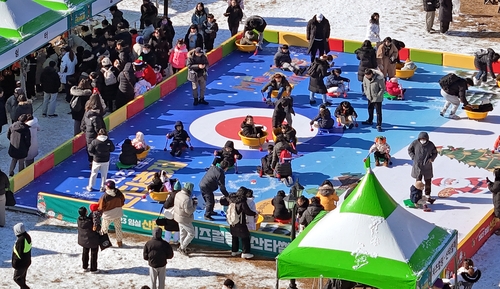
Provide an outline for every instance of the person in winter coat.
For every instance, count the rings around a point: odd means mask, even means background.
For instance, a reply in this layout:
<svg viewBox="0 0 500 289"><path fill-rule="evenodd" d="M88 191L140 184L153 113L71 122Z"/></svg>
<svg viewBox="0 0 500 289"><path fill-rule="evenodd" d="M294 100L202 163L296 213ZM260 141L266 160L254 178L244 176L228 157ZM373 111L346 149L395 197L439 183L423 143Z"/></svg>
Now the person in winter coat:
<svg viewBox="0 0 500 289"><path fill-rule="evenodd" d="M379 21L380 15L377 13L373 13L370 18L369 23L367 28L367 32L366 39L373 43L376 43L377 48L378 47L381 41L380 34L380 30Z"/></svg>
<svg viewBox="0 0 500 289"><path fill-rule="evenodd" d="M100 96L97 94L92 94L88 100L85 105L85 112L80 126L80 130L85 133L86 142L87 148L87 153L89 148L92 141L96 139L99 131L105 127L103 116L105 112L100 100ZM88 153L88 160L91 166L92 166L93 157Z"/></svg>
<svg viewBox="0 0 500 289"><path fill-rule="evenodd" d="M236 160L241 160L242 156L237 149L234 148L234 142L228 140L222 149L214 151L214 155L215 157L212 163L212 166L215 166L219 164L223 161L226 161L229 165L229 167L233 167L235 164Z"/></svg>
<svg viewBox="0 0 500 289"><path fill-rule="evenodd" d="M278 91L278 94L276 98L277 100L281 99L282 95L286 91L288 95L290 95L292 88L289 82L284 74L280 73L277 73L273 74L270 81L261 89L261 93L267 92L266 101L269 105L272 101L272 92L276 90Z"/></svg>
<svg viewBox="0 0 500 289"><path fill-rule="evenodd" d="M141 55L143 46L145 43L144 44L144 39L142 36L138 36L136 39L136 43L133 45L132 50L132 52L135 60L137 58Z"/></svg>
<svg viewBox="0 0 500 289"><path fill-rule="evenodd" d="M156 22L157 17L158 15L158 11L155 5L150 1L152 0L143 0L143 4L142 4L140 9L141 13L140 22L140 29L144 29L146 25L145 26L145 21L146 19L150 21L152 23Z"/></svg>
<svg viewBox="0 0 500 289"><path fill-rule="evenodd" d="M119 158L120 163L124 165L137 165L138 160L137 158L137 154L140 153L140 150L136 149L132 144L131 140L127 138L122 145L122 149Z"/></svg>
<svg viewBox="0 0 500 289"><path fill-rule="evenodd" d="M329 129L333 128L334 124L334 120L331 115L330 111L325 104L321 104L319 108L319 112L317 116L313 119L310 122L310 126L313 126L317 128L325 129Z"/></svg>
<svg viewBox="0 0 500 289"><path fill-rule="evenodd" d="M415 184L410 187L410 199L416 208L418 208L422 209L426 212L430 212L431 210L427 205L428 200L427 197L423 195L423 191L425 187L424 183L421 181L416 181Z"/></svg>
<svg viewBox="0 0 500 289"><path fill-rule="evenodd" d="M134 99L134 87L137 80L134 74L134 71L132 63L126 63L123 70L119 73L118 78L118 89L116 93L116 100L115 104L117 109L125 105L130 101Z"/></svg>
<svg viewBox="0 0 500 289"><path fill-rule="evenodd" d="M13 278L15 283L18 284L21 289L30 289L26 283L26 279L27 271L32 262L31 257L32 240L30 235L26 232L25 227L23 223L17 223L13 228L14 234L16 235L17 239L13 248L12 259L11 265L14 269L14 274Z"/></svg>
<svg viewBox="0 0 500 289"><path fill-rule="evenodd" d="M205 99L205 95L207 76L208 66L209 64L207 56L202 52L201 46L200 46L188 52L188 56L186 65L188 68L188 73L187 80L192 83L192 90L194 102L193 103L194 106L201 104L208 105L208 103Z"/></svg>
<svg viewBox="0 0 500 289"><path fill-rule="evenodd" d="M175 179L168 179L161 177L165 182L165 187L170 187L171 189L167 188L167 191L169 191L169 194L163 206L164 210L164 214L168 222L164 227L165 231L165 240L168 242L172 241L173 244L179 245L179 230L180 232L179 224L175 221L174 217L174 213L175 209L174 206L175 202L175 198L178 192L182 189L179 181ZM163 170L161 174L163 177Z"/></svg>
<svg viewBox="0 0 500 289"><path fill-rule="evenodd" d="M74 76L76 72L77 58L70 46L63 47L59 74L61 83L64 84L65 88L66 97L66 101L69 102L71 98L70 95L70 89L73 84L74 86Z"/></svg>
<svg viewBox="0 0 500 289"><path fill-rule="evenodd" d="M390 158L391 160L390 151L390 146L387 142L387 140L385 136L376 136L374 144L370 147L369 152L369 154L374 154L375 164L376 166L380 166L382 161L383 166L387 167L391 163Z"/></svg>
<svg viewBox="0 0 500 289"><path fill-rule="evenodd" d="M493 170L494 180L493 182L488 179L490 178L486 178L488 186L488 188L492 194L493 203L494 209L494 214L496 218L500 218L500 169L498 168L497 168ZM500 234L500 230L497 230L496 235Z"/></svg>
<svg viewBox="0 0 500 289"><path fill-rule="evenodd" d="M139 57L143 60L144 63L152 67L154 67L155 66L157 62L157 58L156 54L152 51L152 46L148 43L147 43L143 45L142 50L142 51Z"/></svg>
<svg viewBox="0 0 500 289"><path fill-rule="evenodd" d="M287 177L292 175L291 166L290 166L289 170L288 168L281 170L281 166L282 164L280 158L281 153L284 149L288 151L292 154L297 154L297 150L294 148L292 146L289 142L287 142L284 135L281 134L276 136L276 142L273 149L273 154L272 159L271 166L275 172L276 175L281 175L280 178L283 177Z"/></svg>
<svg viewBox="0 0 500 289"><path fill-rule="evenodd" d="M307 209L310 203L309 199L306 197L302 195L298 198L297 203L297 218L299 218L300 219L303 214Z"/></svg>
<svg viewBox="0 0 500 289"><path fill-rule="evenodd" d="M309 206L307 208L299 219L299 224L305 226L303 227L307 227L321 211L325 210L324 209L321 203L320 198L316 197L312 197L310 200Z"/></svg>
<svg viewBox="0 0 500 289"><path fill-rule="evenodd" d="M241 134L246 137L251 138L259 138L264 135L263 134L263 127L261 126L257 126L254 124L254 120L253 116L249 115L247 115L245 119L242 123L240 127L241 127Z"/></svg>
<svg viewBox="0 0 500 289"><path fill-rule="evenodd" d="M5 218L6 216L5 212L6 204L6 191L10 190L10 181L6 174L0 170L0 227L4 227L6 222Z"/></svg>
<svg viewBox="0 0 500 289"><path fill-rule="evenodd" d="M292 147L296 148L297 142L298 140L296 135L297 133L295 129L289 124L287 123L283 123L280 128L280 129L279 133L284 136L285 141L291 144L293 146Z"/></svg>
<svg viewBox="0 0 500 289"><path fill-rule="evenodd" d="M455 114L461 102L465 106L470 106L466 97L466 93L469 87L474 85L473 79L469 78L463 78L453 74L451 75L446 75L440 80L441 92L440 90L441 95L445 99L445 103L440 113L441 116L444 116L451 104L452 107L449 116L449 118L457 120L461 118ZM442 81L446 78L449 78L449 81Z"/></svg>
<svg viewBox="0 0 500 289"><path fill-rule="evenodd" d="M192 25L196 25L198 27L198 31L203 31L203 23L207 20L208 16L208 9L203 6L205 5L201 2L198 2L196 6L191 18L191 23Z"/></svg>
<svg viewBox="0 0 500 289"><path fill-rule="evenodd" d="M42 106L42 115L45 116L51 116L49 117L57 116L55 113L57 102L57 98L60 86L61 86L60 78L55 68L56 66L56 62L50 61L48 66L44 68L40 76L40 80L42 89L44 93L44 98Z"/></svg>
<svg viewBox="0 0 500 289"><path fill-rule="evenodd" d="M330 211L334 210L337 206L337 202L339 201L339 198L334 188L332 183L328 180L325 180L321 185L318 190L316 197L318 197L322 206L326 211Z"/></svg>
<svg viewBox="0 0 500 289"><path fill-rule="evenodd" d="M286 196L285 192L283 190L279 190L276 195L272 200L271 203L274 208L273 211L273 216L276 220L277 219L285 221L291 219L291 215L290 211L286 208L284 201L284 199Z"/></svg>
<svg viewBox="0 0 500 289"><path fill-rule="evenodd" d="M111 25L115 27L117 27L117 25L125 20L126 21L124 17L123 16L123 12L119 10L117 6L116 5L112 5L109 9L109 11L112 15Z"/></svg>
<svg viewBox="0 0 500 289"><path fill-rule="evenodd" d="M184 39L178 39L176 44L175 47L170 50L170 53L169 62L172 67L172 71L174 74L185 67L187 67L186 66L188 51L184 42Z"/></svg>
<svg viewBox="0 0 500 289"><path fill-rule="evenodd" d="M319 52L319 57L324 56L322 55L326 54L330 51L328 42L330 35L330 23L321 13L317 13L313 18L308 21L306 29L306 38L309 43L307 54L310 54L311 60L311 64L316 58L317 52Z"/></svg>
<svg viewBox="0 0 500 289"><path fill-rule="evenodd" d="M150 64L145 60L151 67L155 67L156 65L160 65L162 69L167 68L169 58L168 53L171 47L171 43L169 43L166 36L164 32L161 28L156 28L149 42L149 44L152 50L151 54L155 56L155 64Z"/></svg>
<svg viewBox="0 0 500 289"><path fill-rule="evenodd" d="M287 117L287 115L291 114L295 114L295 113L293 109L293 98L289 97L283 97L276 102L275 105L273 112L272 119L272 123L273 129L280 128L283 122Z"/></svg>
<svg viewBox="0 0 500 289"><path fill-rule="evenodd" d="M107 234L109 229L110 224L113 223L115 230L116 238L118 248L123 246L122 239L123 241L123 235L121 223L121 219L123 216L123 207L125 203L125 199L124 195L121 191L117 189L114 181L108 180L105 184L105 188L104 193L100 198L98 202L98 208L102 213L102 217L101 234Z"/></svg>
<svg viewBox="0 0 500 289"><path fill-rule="evenodd" d="M84 117L85 111L85 106L87 102L92 94L92 89L91 80L88 78L84 78L79 82L78 86L71 87L70 92L72 98L70 102L71 114L74 121L74 134L75 136L81 133L81 124Z"/></svg>
<svg viewBox="0 0 500 289"><path fill-rule="evenodd" d="M252 15L247 18L245 22L244 31L243 29L243 33L244 35L246 31L251 31L255 30L259 34L257 38L258 38L258 47L262 48L263 40L264 34L263 36L264 31L267 26L265 19L260 16L254 15Z"/></svg>
<svg viewBox="0 0 500 289"><path fill-rule="evenodd" d="M327 88L327 92L330 93L337 93L337 95L339 95L344 94L346 90L348 90L345 83L350 83L350 79L341 76L342 71L340 68L336 68L331 71L331 72L329 76L327 76L325 84Z"/></svg>
<svg viewBox="0 0 500 289"><path fill-rule="evenodd" d="M255 256L251 253L250 238L250 234L249 230L247 226L247 216L257 216L256 212L251 210L251 209L248 205L246 196L250 194L251 196L250 190L244 187L240 187L237 192L228 196L229 204L234 204L236 213L239 217L238 221L235 225L230 225L230 232L232 237L232 241L231 256L235 256L239 255L239 247L240 240L241 238L242 248L241 258L250 259Z"/></svg>
<svg viewBox="0 0 500 289"><path fill-rule="evenodd" d="M246 215L246 222L248 230L255 231L256 229L256 225L258 218L258 211L257 211L253 193L253 191L249 189L246 192L246 196L245 194L247 204L250 209L251 210L257 214L254 216Z"/></svg>
<svg viewBox="0 0 500 289"><path fill-rule="evenodd" d="M231 0L230 4L227 8L225 13L223 15L228 18L227 19L229 30L232 36L236 35L238 33L239 25L243 17L243 13L242 9L236 0Z"/></svg>
<svg viewBox="0 0 500 289"><path fill-rule="evenodd" d="M219 28L215 18L214 19L214 15L209 13L207 16L207 21L206 19L203 23L203 27L204 39L205 50L207 53L213 50L215 38L216 38Z"/></svg>
<svg viewBox="0 0 500 289"><path fill-rule="evenodd" d="M226 189L225 182L225 173L229 167L229 163L223 159L218 166L211 166L200 181L199 186L202 195L205 202L205 211L204 218L205 220L214 221L211 215L219 215L214 211L215 201L214 193L218 188L226 198L229 194Z"/></svg>
<svg viewBox="0 0 500 289"><path fill-rule="evenodd" d="M3 125L8 124L7 114L5 105L6 99L6 94L5 96L4 91L1 86L0 89L0 132L1 134Z"/></svg>
<svg viewBox="0 0 500 289"><path fill-rule="evenodd" d="M269 144L267 148L267 155L261 158L261 166L257 168L258 172L261 177L264 175L273 176L274 172L272 166L271 167L272 162L274 146L270 144Z"/></svg>
<svg viewBox="0 0 500 289"><path fill-rule="evenodd" d="M89 177L89 183L86 189L91 192L96 182L97 175L100 171L101 177L101 183L100 190L104 192L108 172L109 168L109 163L111 152L115 151L115 147L112 141L108 137L107 132L104 128L100 128L97 138L92 141L89 146L88 149L89 154L93 157L90 179Z"/></svg>
<svg viewBox="0 0 500 289"><path fill-rule="evenodd" d="M367 120L362 122L363 125L373 125L373 113L376 109L377 117L377 124L376 122L377 129L380 133L382 130L382 107L383 95L385 91L385 83L384 78L381 74L376 73L371 69L366 69L363 81L364 92L368 101L368 114L369 116Z"/></svg>
<svg viewBox="0 0 500 289"><path fill-rule="evenodd" d="M334 113L335 116L340 127L340 125L342 125L344 129L348 127L350 129L352 129L356 122L356 119L358 116L356 112L349 101L342 101L338 107L336 109Z"/></svg>
<svg viewBox="0 0 500 289"><path fill-rule="evenodd" d="M308 89L310 92L310 105L316 104L315 95L317 93L322 95L322 103L330 107L331 103L327 101L326 97L327 89L323 79L328 75L328 66L329 68L328 60L328 56L323 55L318 58L315 58L311 66L308 70L310 72L310 69L314 69L313 73L309 73L309 85Z"/></svg>
<svg viewBox="0 0 500 289"><path fill-rule="evenodd" d="M97 266L98 261L99 241L99 234L97 231L93 230L94 226L92 217L92 213L88 214L86 207L80 207L78 211L79 215L77 219L78 233L78 244L83 247L82 258L82 267L84 272L88 272L95 273L98 271ZM90 255L90 269L89 266L89 253Z"/></svg>
<svg viewBox="0 0 500 289"><path fill-rule="evenodd" d="M438 18L440 22L440 33L447 33L449 29L450 22L452 22L453 9L453 5L452 0L439 0L439 5L440 3L439 10L439 16Z"/></svg>
<svg viewBox="0 0 500 289"><path fill-rule="evenodd" d="M92 72L96 71L97 67L97 58L89 50L85 50L83 53L83 57L82 62L79 66L78 69L81 73L85 73L89 74Z"/></svg>
<svg viewBox="0 0 500 289"><path fill-rule="evenodd" d="M165 287L166 270L167 260L173 258L174 254L172 248L168 242L162 239L162 229L159 227L155 227L152 231L153 236L151 240L147 241L144 247L143 252L143 256L144 260L148 261L148 265L150 266L149 274L152 282L152 288L164 289Z"/></svg>
<svg viewBox="0 0 500 289"><path fill-rule="evenodd" d="M14 170L17 164L19 164L19 172L25 168L25 164L24 161L28 154L29 149L31 145L31 135L29 127L26 123L27 121L27 116L28 115L24 114L18 117L18 121L14 122L9 128L7 135L8 140L9 139L10 143L8 151L9 156L12 158L9 170L9 176L14 176Z"/></svg>
<svg viewBox="0 0 500 289"><path fill-rule="evenodd" d="M302 75L302 74L305 70L305 68L300 68L297 64L292 62L292 59L290 55L289 46L285 44L284 44L274 56L274 66L283 70L288 70L292 72L296 75ZM240 42L241 44L241 39Z"/></svg>
<svg viewBox="0 0 500 289"><path fill-rule="evenodd" d="M184 129L183 123L180 121L176 121L174 128L175 130L166 135L167 139L172 139L171 148L171 152L169 153L173 156L177 156L177 157L181 156L183 148L187 148L188 147L187 142L189 142L190 138L188 134Z"/></svg>
<svg viewBox="0 0 500 289"><path fill-rule="evenodd" d="M404 98L404 94L406 91L406 89L402 89L402 88L398 81L398 78L394 77L385 82L387 93L392 96L396 96L398 100L399 99L403 99Z"/></svg>
<svg viewBox="0 0 500 289"><path fill-rule="evenodd" d="M116 41L116 50L118 53L118 59L120 63L124 63L133 62L133 55L131 51L130 45L127 41L123 39L120 39ZM126 32L129 36L130 35L128 31ZM116 62L116 61L117 60L113 61Z"/></svg>
<svg viewBox="0 0 500 289"><path fill-rule="evenodd" d="M180 236L179 245L177 252L183 255L188 256L188 246L194 238L195 234L194 227L192 223L194 220L194 212L196 209L197 203L197 199L191 197L194 186L192 183L184 183L183 188L175 195L174 204L174 220L178 223L180 232Z"/></svg>
<svg viewBox="0 0 500 289"><path fill-rule="evenodd" d="M17 120L15 117L14 119L15 115L16 109L18 105L18 100L19 96L24 94L24 90L21 88L15 88L14 91L13 95L10 96L5 103L6 112L12 123L16 122Z"/></svg>
<svg viewBox="0 0 500 289"><path fill-rule="evenodd" d="M163 30L163 34L164 34L166 38L168 43L171 45L173 45L173 41L175 36L175 30L173 26L173 24L171 20L168 16L164 15L160 21L158 22L157 27L158 27Z"/></svg>
<svg viewBox="0 0 500 289"><path fill-rule="evenodd" d="M389 79L394 77L396 72L396 64L399 60L399 55L398 50L394 44L393 45L392 40L390 37L386 37L381 45L378 46L377 51L377 61L378 67L384 77L388 77Z"/></svg>
<svg viewBox="0 0 500 289"><path fill-rule="evenodd" d="M203 41L203 36L199 31L199 27L193 24L189 28L184 38L184 41L186 45L188 51L190 51L196 48L198 48L203 49L203 45L204 39Z"/></svg>
<svg viewBox="0 0 500 289"><path fill-rule="evenodd" d="M146 19L144 23L145 23L145 27L142 31L142 35L145 43L149 43L151 37L155 29L155 28L152 21L148 19Z"/></svg>
<svg viewBox="0 0 500 289"><path fill-rule="evenodd" d="M425 16L426 22L426 31L429 33L433 33L437 31L433 29L433 27L435 16L435 12L438 7L439 9L439 0L423 0L423 8L426 13L426 18Z"/></svg>
<svg viewBox="0 0 500 289"><path fill-rule="evenodd" d="M496 53L493 49L489 48L486 50L482 49L475 53L474 64L478 72L475 77L476 82L479 82L481 79L483 83L487 81L487 72L489 69L492 79L496 80L496 78L493 67L493 63L498 62L500 58L500 54Z"/></svg>
<svg viewBox="0 0 500 289"><path fill-rule="evenodd" d="M113 66L111 60L106 57L101 60L102 68L100 69L98 77L96 82L98 90L105 101L107 107L109 112L113 112L114 103L113 103L116 98L117 93L117 89L119 85L117 79L120 72Z"/></svg>
<svg viewBox="0 0 500 289"><path fill-rule="evenodd" d="M362 46L355 51L356 56L359 61L360 61L358 67L358 80L363 83L364 73L367 68L372 69L376 69L378 65L377 63L376 52L371 43L370 40L365 40Z"/></svg>
<svg viewBox="0 0 500 289"><path fill-rule="evenodd" d="M431 197L431 190L433 174L433 163L438 154L437 150L433 142L429 141L429 136L427 132L420 132L417 139L412 142L408 148L408 153L413 163L411 175L415 180L420 181L423 179L425 184L425 194L431 204L436 200Z"/></svg>
<svg viewBox="0 0 500 289"><path fill-rule="evenodd" d="M27 98L25 94L20 94L18 97L18 104L14 112L14 119L19 119L19 117L23 114L33 114L33 109L32 100Z"/></svg>
<svg viewBox="0 0 500 289"><path fill-rule="evenodd" d="M37 138L38 133L41 129L37 118L30 114L28 114L27 117L26 125L28 125L30 130L30 135L31 137L30 142L31 144L29 148L28 153L25 159L25 167L27 167L32 164L34 163L34 158L38 155L39 151L38 142L38 136Z"/></svg>

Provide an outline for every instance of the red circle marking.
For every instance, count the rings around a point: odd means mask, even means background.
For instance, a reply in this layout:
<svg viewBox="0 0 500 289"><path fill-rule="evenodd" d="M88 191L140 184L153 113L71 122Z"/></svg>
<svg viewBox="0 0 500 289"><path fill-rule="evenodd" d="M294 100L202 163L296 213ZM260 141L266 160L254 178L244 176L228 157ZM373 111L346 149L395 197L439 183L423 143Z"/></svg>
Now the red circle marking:
<svg viewBox="0 0 500 289"><path fill-rule="evenodd" d="M216 132L220 135L226 138L236 140L240 140L238 133L241 129L241 124L245 117L237 117L224 120L218 123L215 127ZM266 127L266 131L272 128L272 118L270 117L258 116L254 116L254 123L257 125L261 125Z"/></svg>

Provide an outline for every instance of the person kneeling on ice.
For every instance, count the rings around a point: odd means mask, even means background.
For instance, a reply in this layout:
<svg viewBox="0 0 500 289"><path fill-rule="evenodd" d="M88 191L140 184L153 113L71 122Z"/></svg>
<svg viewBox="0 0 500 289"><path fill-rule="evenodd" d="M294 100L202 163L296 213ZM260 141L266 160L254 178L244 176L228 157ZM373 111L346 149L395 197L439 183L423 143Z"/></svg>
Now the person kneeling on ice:
<svg viewBox="0 0 500 289"><path fill-rule="evenodd" d="M401 100L404 99L404 94L406 91L406 89L403 89L401 85L398 83L398 79L395 77L394 77L387 81L386 82L386 90L389 95L394 96Z"/></svg>
<svg viewBox="0 0 500 289"><path fill-rule="evenodd" d="M278 135L276 138L276 142L273 151L273 155L271 167L274 169L275 176L280 179L285 177L289 183L290 185L293 180L291 179L292 173L292 168L291 164L292 154L297 154L297 151L288 143L283 135Z"/></svg>
<svg viewBox="0 0 500 289"><path fill-rule="evenodd" d="M422 209L427 212L431 211L431 209L427 207L428 198L425 196L423 194L424 185L422 181L416 181L415 184L410 187L410 199L416 208L418 208Z"/></svg>
<svg viewBox="0 0 500 289"><path fill-rule="evenodd" d="M228 168L230 168L234 166L236 162L236 160L241 160L242 156L237 149L234 148L234 142L232 141L226 141L225 145L224 146L221 150L218 150L214 151L214 159L212 163L212 166L216 166L220 164L222 161L226 161L228 164Z"/></svg>
<svg viewBox="0 0 500 289"><path fill-rule="evenodd" d="M322 206L326 211L331 211L335 209L336 209L339 198L334 188L332 183L328 180L324 180L320 186L316 195L319 199Z"/></svg>
<svg viewBox="0 0 500 289"><path fill-rule="evenodd" d="M327 78L325 84L327 88L327 92L330 93L334 93L343 94L346 90L344 82L350 83L350 79L341 76L342 70L339 68L335 68Z"/></svg>
<svg viewBox="0 0 500 289"><path fill-rule="evenodd" d="M344 129L348 128L351 129L356 125L357 126L356 120L357 116L356 112L349 101L342 101L338 107L336 109L334 113L337 120L338 126L343 126Z"/></svg>
<svg viewBox="0 0 500 289"><path fill-rule="evenodd" d="M254 124L254 120L253 116L249 115L248 114L243 122L242 121L241 128L241 134L246 137L251 138L259 138L264 135L263 134L263 127L261 126L257 126Z"/></svg>
<svg viewBox="0 0 500 289"><path fill-rule="evenodd" d="M267 149L268 153L267 155L261 158L261 166L257 167L258 172L261 177L264 175L273 176L274 172L273 173L272 162L274 146L272 145L268 145Z"/></svg>
<svg viewBox="0 0 500 289"><path fill-rule="evenodd" d="M284 44L274 56L274 66L283 70L288 70L292 72L296 75L302 75L306 68L300 68L296 63L292 62L292 61L289 50L289 46L285 44Z"/></svg>
<svg viewBox="0 0 500 289"><path fill-rule="evenodd" d="M375 139L375 143L370 147L369 154L374 153L375 165L380 166L382 162L383 166L388 167L390 163L391 165L390 158L391 158L390 153L390 145L388 144L385 136L377 136Z"/></svg>
<svg viewBox="0 0 500 289"><path fill-rule="evenodd" d="M273 90L277 90L278 91L277 100L281 99L282 96L285 91L289 94L291 93L292 88L289 82L286 77L286 76L281 73L275 73L271 78L270 82L265 85L261 90L262 93L267 92L266 101L269 104L271 101Z"/></svg>
<svg viewBox="0 0 500 289"><path fill-rule="evenodd" d="M316 128L325 129L329 129L333 128L334 124L334 119L332 118L330 110L327 108L325 104L321 104L319 107L319 113L314 119L310 121L310 125L315 127Z"/></svg>
<svg viewBox="0 0 500 289"><path fill-rule="evenodd" d="M401 69L402 71L409 70L415 70L417 67L413 61L411 61L408 57L405 62L402 68Z"/></svg>
<svg viewBox="0 0 500 289"><path fill-rule="evenodd" d="M498 221L499 218L500 220L500 168L495 168L493 172L494 176L494 182L490 181L488 177L486 178L488 186L488 188L492 194L493 198L494 214ZM496 235L500 235L500 229L498 229L495 233Z"/></svg>
<svg viewBox="0 0 500 289"><path fill-rule="evenodd" d="M173 156L177 156L177 157L181 156L182 152L183 149L188 147L187 142L189 142L190 138L188 134L184 129L183 123L181 121L177 121L174 126L175 130L166 135L168 139L173 139L171 145L171 149L170 154Z"/></svg>

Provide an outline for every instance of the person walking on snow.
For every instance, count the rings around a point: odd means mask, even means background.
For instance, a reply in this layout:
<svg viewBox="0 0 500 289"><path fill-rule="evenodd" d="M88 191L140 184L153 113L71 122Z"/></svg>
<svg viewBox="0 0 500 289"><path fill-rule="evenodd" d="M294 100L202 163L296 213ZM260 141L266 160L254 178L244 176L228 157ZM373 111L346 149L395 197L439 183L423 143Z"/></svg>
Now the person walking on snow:
<svg viewBox="0 0 500 289"><path fill-rule="evenodd" d="M149 272L152 284L152 289L164 289L165 287L166 267L168 259L172 259L174 255L172 248L168 242L162 239L162 229L159 227L155 227L152 231L153 236L151 240L147 241L144 247L143 252L143 256L144 260L148 261L149 268Z"/></svg>
<svg viewBox="0 0 500 289"><path fill-rule="evenodd" d="M435 12L439 7L439 0L423 0L423 8L426 13L426 31L429 33L433 33L437 31L433 29L433 27L435 16Z"/></svg>
<svg viewBox="0 0 500 289"><path fill-rule="evenodd" d="M80 207L78 211L79 215L77 220L78 230L78 244L83 247L82 258L82 267L84 272L89 272L89 253L90 255L90 273L98 273L97 265L99 246L99 233L94 230L94 225L92 215L92 213L89 215L86 207Z"/></svg>
<svg viewBox="0 0 500 289"><path fill-rule="evenodd" d="M181 255L189 256L187 247L195 237L194 227L192 223L194 220L194 212L198 203L197 198L191 198L192 193L194 186L192 183L184 183L183 188L176 195L174 201L174 219L178 224L180 233L179 246L177 250Z"/></svg>
<svg viewBox="0 0 500 289"><path fill-rule="evenodd" d="M408 148L408 153L413 162L413 165L411 175L416 181L424 180L425 186L424 192L427 198L429 203L434 203L435 199L431 197L431 189L433 174L433 166L432 164L438 155L437 150L433 142L429 141L429 136L427 132L420 132L417 139L412 142Z"/></svg>
<svg viewBox="0 0 500 289"><path fill-rule="evenodd" d="M32 262L31 257L31 251L32 245L31 236L26 232L25 227L23 223L17 223L13 228L14 234L16 235L17 239L14 246L12 256L12 260L11 264L14 269L14 278L15 283L19 285L20 289L29 289L26 283L26 279L27 271Z"/></svg>
<svg viewBox="0 0 500 289"><path fill-rule="evenodd" d="M106 182L105 189L104 193L99 200L98 205L98 210L102 212L102 217L101 234L107 234L109 229L110 224L113 223L115 230L116 238L118 247L122 247L123 234L122 230L121 219L123 216L123 210L122 208L125 203L125 198L122 192L116 188L115 182L111 180Z"/></svg>
<svg viewBox="0 0 500 289"><path fill-rule="evenodd" d="M306 30L306 37L309 43L308 49L307 53L310 54L311 59L311 63L315 60L317 51L319 51L319 56L326 54L330 51L329 46L328 40L330 36L330 24L328 20L320 12L311 19L308 22Z"/></svg>

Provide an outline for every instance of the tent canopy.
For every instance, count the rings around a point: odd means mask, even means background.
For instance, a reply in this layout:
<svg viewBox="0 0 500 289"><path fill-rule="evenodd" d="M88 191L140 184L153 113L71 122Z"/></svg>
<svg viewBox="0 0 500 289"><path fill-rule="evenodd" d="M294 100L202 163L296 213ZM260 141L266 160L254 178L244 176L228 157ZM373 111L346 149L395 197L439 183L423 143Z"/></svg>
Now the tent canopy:
<svg viewBox="0 0 500 289"><path fill-rule="evenodd" d="M347 280L385 289L415 289L419 280L424 274L433 261L448 244L456 240L456 231L449 231L419 218L398 205L380 184L372 171L370 169L360 183L338 209L327 214L325 212L314 220L277 258L278 279L316 278L320 277Z"/></svg>

